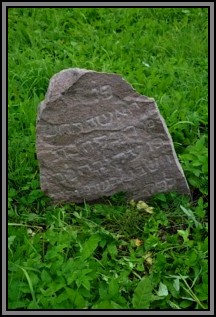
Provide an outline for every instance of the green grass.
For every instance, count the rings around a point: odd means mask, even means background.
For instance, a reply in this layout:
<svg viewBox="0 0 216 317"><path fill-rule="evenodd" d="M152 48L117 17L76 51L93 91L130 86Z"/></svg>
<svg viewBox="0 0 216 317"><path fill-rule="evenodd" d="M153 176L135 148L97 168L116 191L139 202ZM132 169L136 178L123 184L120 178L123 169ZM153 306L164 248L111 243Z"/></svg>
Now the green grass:
<svg viewBox="0 0 216 317"><path fill-rule="evenodd" d="M208 309L208 14L207 9L195 8L137 8L125 9L100 8L77 9L67 8L9 8L8 22L8 222L8 309L204 309ZM135 203L126 201L122 193L97 204L54 204L40 190L38 164L35 151L35 131L37 107L45 95L50 77L57 72L68 67L77 67L117 73L121 75L140 93L155 98L172 136L175 148L191 189L193 201L174 193L157 195L146 202L154 209L152 214Z"/></svg>

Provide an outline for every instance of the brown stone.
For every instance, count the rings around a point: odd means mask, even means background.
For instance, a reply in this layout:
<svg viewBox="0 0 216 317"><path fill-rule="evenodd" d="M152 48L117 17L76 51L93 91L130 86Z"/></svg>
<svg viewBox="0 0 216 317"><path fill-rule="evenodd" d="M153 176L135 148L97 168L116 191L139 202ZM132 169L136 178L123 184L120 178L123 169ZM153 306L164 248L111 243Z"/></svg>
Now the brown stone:
<svg viewBox="0 0 216 317"><path fill-rule="evenodd" d="M176 191L182 194L190 195L188 185L174 149L170 134L154 100L138 93L123 79L118 74L102 73L75 68L63 70L51 78L45 99L39 106L37 122L37 155L40 165L40 175L41 189L56 201L80 202L97 200L104 196L110 196L119 192L125 192L128 199L143 200L157 193L162 192Z"/></svg>

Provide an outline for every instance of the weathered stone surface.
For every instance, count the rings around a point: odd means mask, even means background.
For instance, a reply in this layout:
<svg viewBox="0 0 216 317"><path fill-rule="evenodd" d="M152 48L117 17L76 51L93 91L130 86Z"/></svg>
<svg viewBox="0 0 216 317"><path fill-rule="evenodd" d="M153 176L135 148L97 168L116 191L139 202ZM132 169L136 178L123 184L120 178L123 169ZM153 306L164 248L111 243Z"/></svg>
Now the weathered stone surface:
<svg viewBox="0 0 216 317"><path fill-rule="evenodd" d="M62 71L51 78L48 90L44 101L39 105L37 123L37 155L40 165L40 175L41 189L56 201L67 201L74 202L93 201L105 196L109 196L119 192L125 192L128 198L136 200L145 199L156 193L174 191L184 194L190 194L188 186L174 149L170 134L154 100L139 94L123 79L118 75L85 70L76 68Z"/></svg>

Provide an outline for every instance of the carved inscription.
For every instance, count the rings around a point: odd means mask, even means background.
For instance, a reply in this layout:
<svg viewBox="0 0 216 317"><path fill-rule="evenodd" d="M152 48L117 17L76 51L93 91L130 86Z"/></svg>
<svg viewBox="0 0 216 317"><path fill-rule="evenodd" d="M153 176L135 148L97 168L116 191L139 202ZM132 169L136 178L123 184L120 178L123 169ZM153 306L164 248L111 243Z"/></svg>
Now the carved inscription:
<svg viewBox="0 0 216 317"><path fill-rule="evenodd" d="M88 90L81 88L76 88L73 90L74 96L73 98L85 105L93 104L97 104L101 100L108 100L112 98L113 97L112 90L111 86L109 85L96 86L97 84L93 81L92 83L93 87Z"/></svg>
<svg viewBox="0 0 216 317"><path fill-rule="evenodd" d="M37 122L37 156L40 163L40 174L41 188L51 197L57 200L80 202L96 200L104 196L109 196L121 191L126 192L128 198L145 199L158 192L166 192L172 190L187 194L189 194L188 186L172 145L170 137L154 101L135 92L132 87L119 76L114 74L108 74L76 69L70 69L61 72L52 78L46 98L39 107ZM61 90L57 87L61 84Z"/></svg>

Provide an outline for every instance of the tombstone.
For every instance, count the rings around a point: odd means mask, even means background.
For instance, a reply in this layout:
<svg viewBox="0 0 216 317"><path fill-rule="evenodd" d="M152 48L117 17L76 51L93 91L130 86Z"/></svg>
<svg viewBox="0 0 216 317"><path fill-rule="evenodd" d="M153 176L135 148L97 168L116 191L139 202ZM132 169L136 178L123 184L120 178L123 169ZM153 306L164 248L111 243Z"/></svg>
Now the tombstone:
<svg viewBox="0 0 216 317"><path fill-rule="evenodd" d="M37 139L36 146L40 169L40 179L41 189L50 197L57 201L81 203L85 201L89 202L121 192L125 192L127 199L144 200L157 193L163 193L174 191L184 194L190 195L189 187L175 152L171 137L169 133L164 120L160 114L154 99L139 94L122 78L118 74L104 73L82 69L74 68L61 71L51 78L45 100L41 102L38 109L37 126Z"/></svg>

